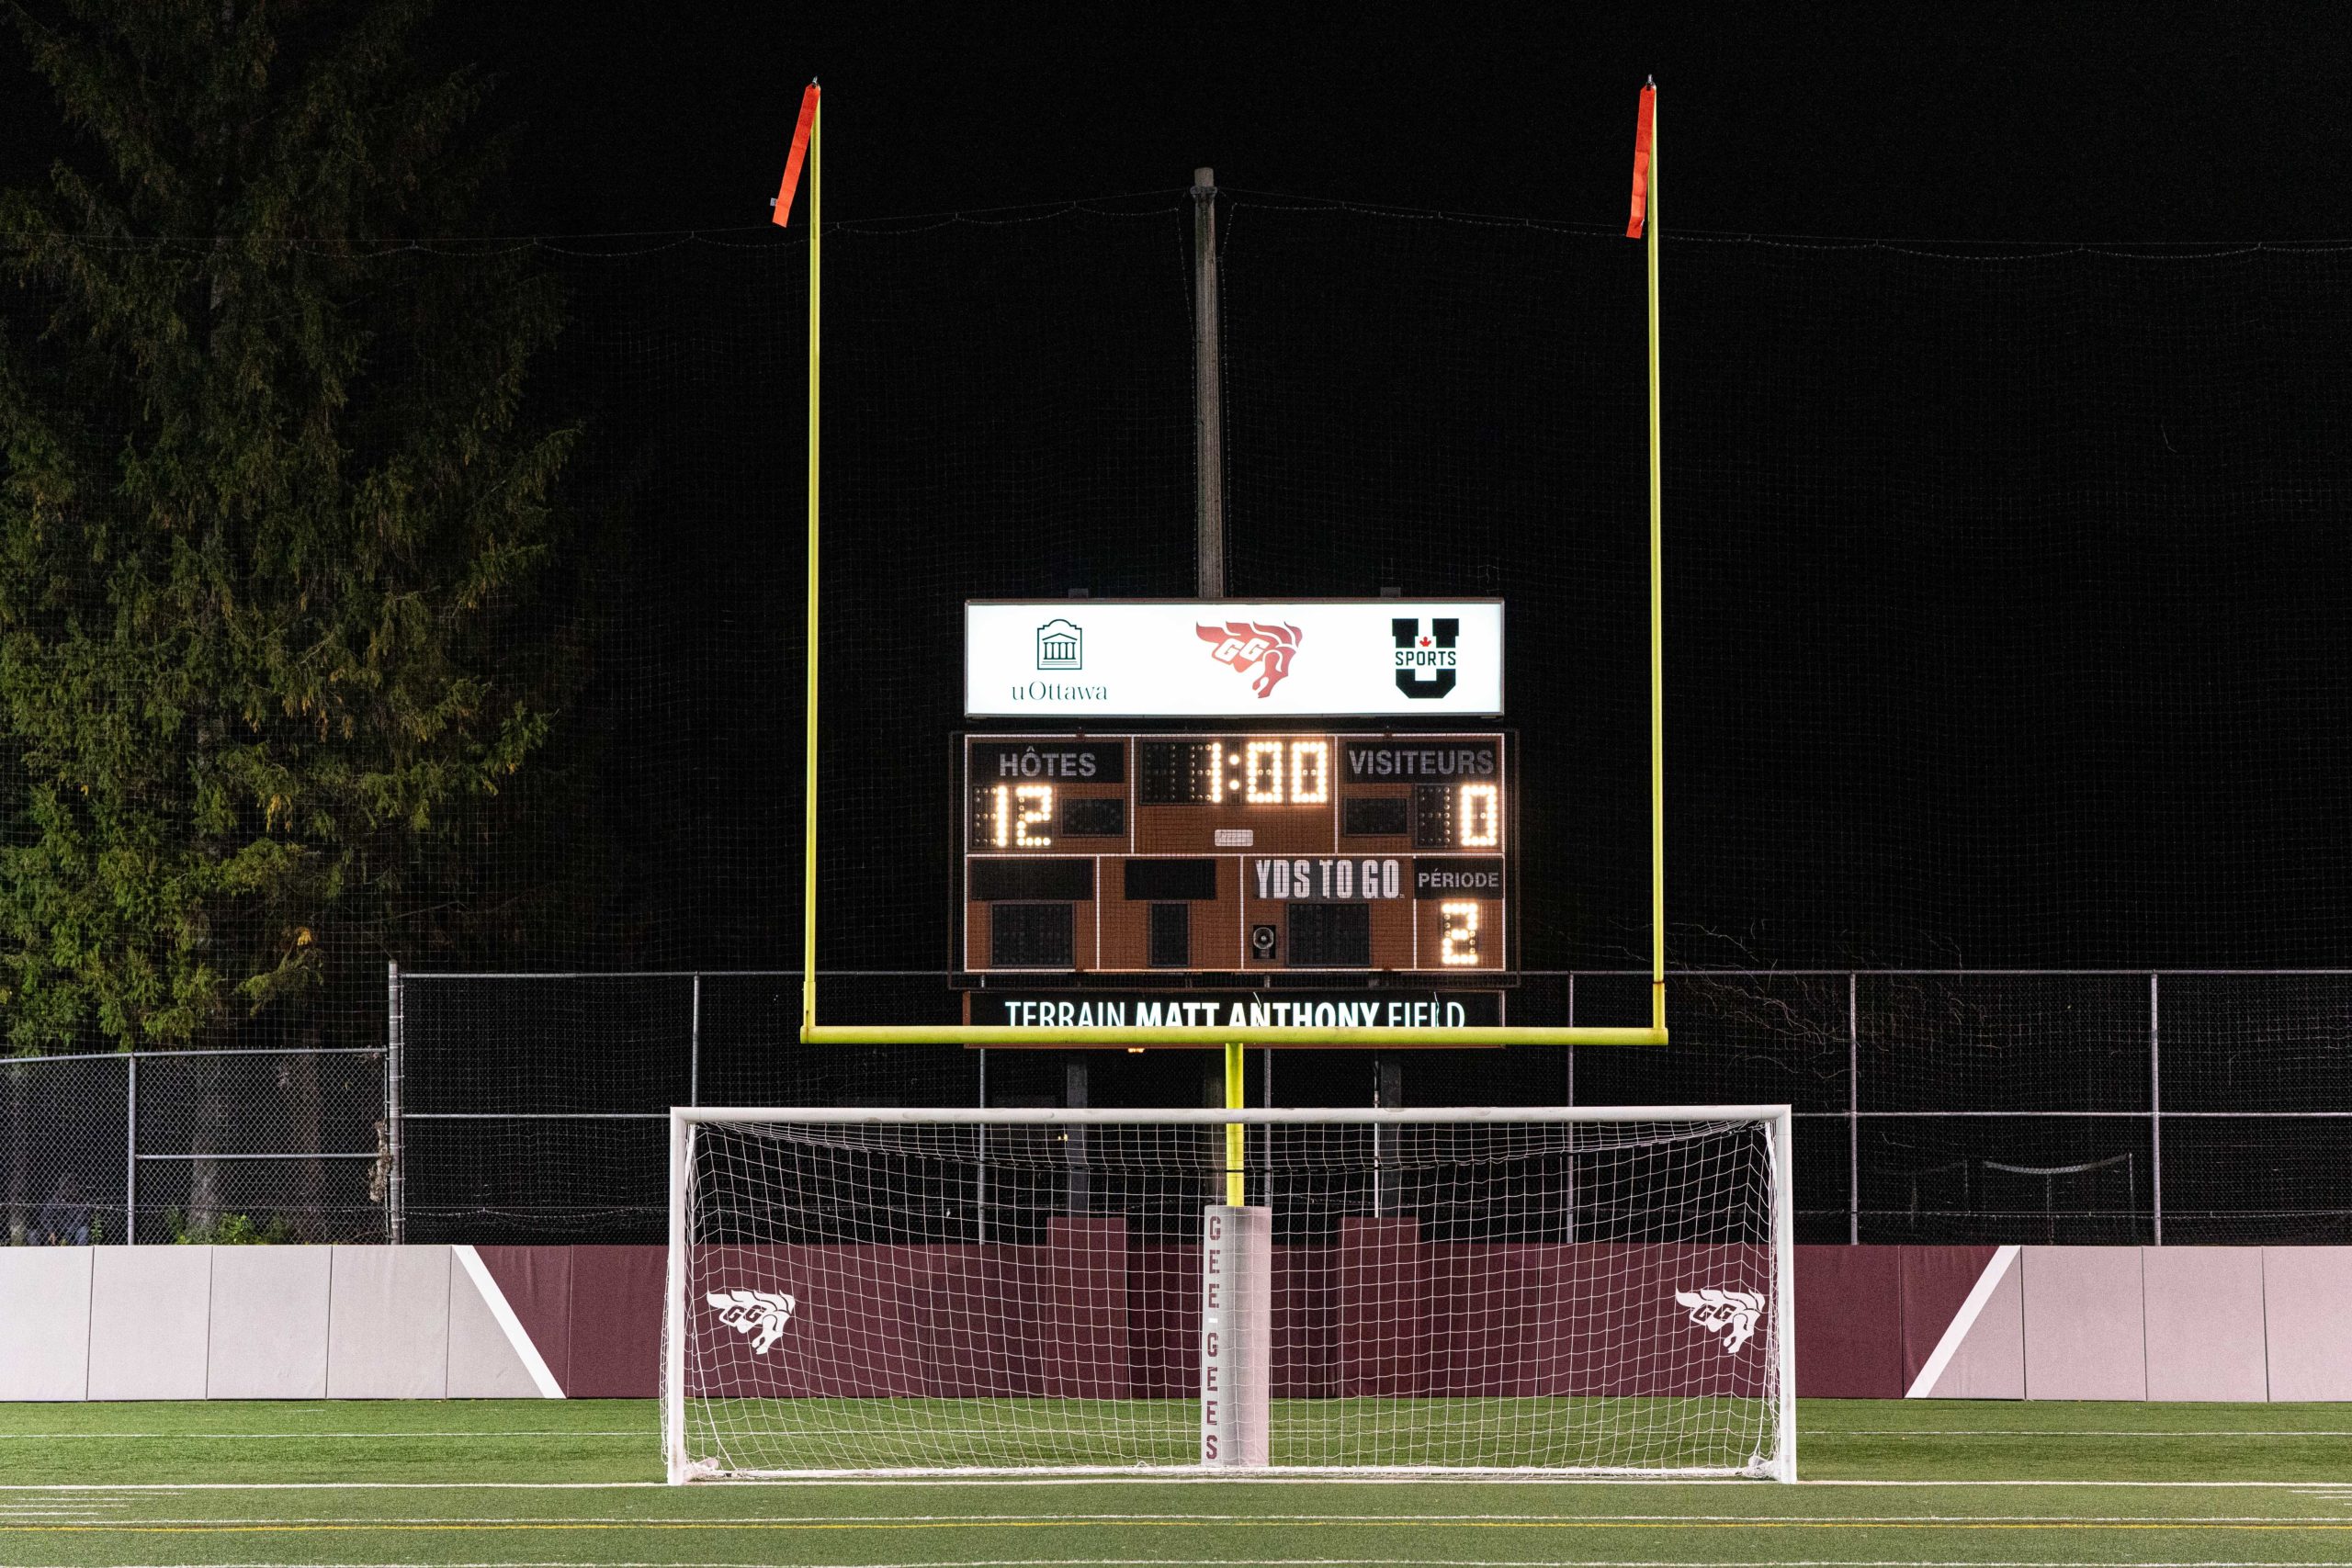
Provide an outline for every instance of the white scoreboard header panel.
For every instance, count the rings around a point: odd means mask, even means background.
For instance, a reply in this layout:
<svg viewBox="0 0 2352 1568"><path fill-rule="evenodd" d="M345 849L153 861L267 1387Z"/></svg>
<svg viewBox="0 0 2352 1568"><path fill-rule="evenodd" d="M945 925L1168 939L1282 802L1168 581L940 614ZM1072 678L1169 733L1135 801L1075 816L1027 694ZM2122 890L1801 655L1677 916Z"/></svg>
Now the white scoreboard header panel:
<svg viewBox="0 0 2352 1568"><path fill-rule="evenodd" d="M1492 717L1503 713L1503 604L1498 600L1383 600L1217 601L1121 601L1080 599L969 602L966 608L966 715L972 717L1009 718L1080 716L1196 717L1304 716Z"/></svg>

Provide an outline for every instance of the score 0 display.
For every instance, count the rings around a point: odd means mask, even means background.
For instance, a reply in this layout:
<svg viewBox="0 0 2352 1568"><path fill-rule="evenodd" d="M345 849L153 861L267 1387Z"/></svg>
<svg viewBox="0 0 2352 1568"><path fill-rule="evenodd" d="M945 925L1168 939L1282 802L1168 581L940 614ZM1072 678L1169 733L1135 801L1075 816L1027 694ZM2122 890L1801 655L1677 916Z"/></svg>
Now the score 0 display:
<svg viewBox="0 0 2352 1568"><path fill-rule="evenodd" d="M997 735L965 737L963 968L973 974L1381 973L1489 976L1508 968L1512 794L1502 732L1460 734Z"/></svg>

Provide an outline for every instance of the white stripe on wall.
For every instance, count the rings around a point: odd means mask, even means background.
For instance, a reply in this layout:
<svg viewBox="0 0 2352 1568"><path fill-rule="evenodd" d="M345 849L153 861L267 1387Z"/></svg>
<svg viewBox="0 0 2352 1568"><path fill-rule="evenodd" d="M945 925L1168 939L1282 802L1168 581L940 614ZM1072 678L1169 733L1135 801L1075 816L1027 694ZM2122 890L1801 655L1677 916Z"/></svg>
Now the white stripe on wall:
<svg viewBox="0 0 2352 1568"><path fill-rule="evenodd" d="M455 1245L452 1249L529 1374L542 1398L564 1399L564 1393L476 1249L472 1245Z"/></svg>
<svg viewBox="0 0 2352 1568"><path fill-rule="evenodd" d="M1930 1394L2008 1270L2014 1266L2021 1249L2017 1244L1998 1247L1915 1381L1905 1392L1905 1398L1927 1397Z"/></svg>

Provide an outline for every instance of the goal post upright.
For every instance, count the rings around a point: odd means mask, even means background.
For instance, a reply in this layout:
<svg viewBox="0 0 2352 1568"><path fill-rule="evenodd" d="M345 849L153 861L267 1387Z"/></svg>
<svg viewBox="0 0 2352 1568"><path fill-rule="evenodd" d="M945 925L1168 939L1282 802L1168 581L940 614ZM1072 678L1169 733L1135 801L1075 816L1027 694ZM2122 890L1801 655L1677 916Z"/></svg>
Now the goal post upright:
<svg viewBox="0 0 2352 1568"><path fill-rule="evenodd" d="M689 1226L688 1190L691 1179L691 1145L695 1123L673 1111L669 1124L669 1191L662 1345L663 1367L660 1403L665 1476L671 1484L684 1483L690 1476L684 1440L684 1350L690 1322L686 1303Z"/></svg>
<svg viewBox="0 0 2352 1568"><path fill-rule="evenodd" d="M821 306L821 96L812 105L808 138L809 202L809 243L807 414L807 599L805 619L806 732L804 740L803 998L803 1039L816 1026L819 728L820 583L820 475Z"/></svg>
<svg viewBox="0 0 2352 1568"><path fill-rule="evenodd" d="M1636 193L1645 246L1647 363L1650 788L1653 928L1652 1024L1662 1035L1666 1028L1665 983L1666 976L1663 825L1662 620L1662 481L1660 381L1659 233L1657 219L1656 90L1654 77L1642 92L1636 149Z"/></svg>
<svg viewBox="0 0 2352 1568"><path fill-rule="evenodd" d="M1772 1478L1785 1483L1797 1480L1796 1441L1794 1325L1796 1316L1793 1258L1793 1108L1781 1106L1771 1120L1772 1152L1775 1163L1773 1187L1776 1292L1772 1335L1778 1365L1777 1379L1782 1393L1778 1413L1777 1462Z"/></svg>
<svg viewBox="0 0 2352 1568"><path fill-rule="evenodd" d="M1657 237L1654 221L1646 229L1649 470L1648 586L1652 947L1650 1017L1646 1026L1514 1024L1503 1021L1498 1004L1489 1023L1247 1024L1247 1038L1237 1038L1235 1025L1106 1024L1071 1026L985 1022L820 1023L818 1007L820 583L821 205L821 101L811 83L806 120L810 220L808 326L802 1015L797 1037L803 1044L856 1046L944 1044L968 1047L1215 1047L1224 1051L1227 1106L1243 1106L1248 1045L1349 1047L1663 1046L1667 1044L1663 840L1661 505ZM1197 586L1205 604L1226 593L1214 171L1195 170ZM1245 1201L1246 1122L1229 1123L1227 1199L1235 1206ZM1645 90L1636 203L1643 203L1654 122L1654 90ZM1384 976L1420 968L1418 948L1412 964L1383 959L1370 965ZM1169 712L1204 715L1227 709L1179 708ZM1444 649L1453 649L1451 629L1440 633ZM1498 716L1500 707L1464 710Z"/></svg>

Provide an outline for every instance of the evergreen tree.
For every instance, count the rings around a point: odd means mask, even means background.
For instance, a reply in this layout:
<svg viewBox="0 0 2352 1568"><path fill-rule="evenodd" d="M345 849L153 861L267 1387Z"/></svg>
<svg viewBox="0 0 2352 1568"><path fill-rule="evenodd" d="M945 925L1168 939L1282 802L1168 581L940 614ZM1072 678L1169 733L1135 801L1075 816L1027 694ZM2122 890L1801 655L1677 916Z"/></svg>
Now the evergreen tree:
<svg viewBox="0 0 2352 1568"><path fill-rule="evenodd" d="M559 331L561 299L526 246L416 244L469 231L490 156L465 130L488 87L475 73L424 70L414 50L428 0L67 0L56 14L11 7L30 58L78 135L44 191L0 192L0 265L20 288L0 305L0 1009L18 1049L101 1035L124 1046L218 1036L386 952L385 926L495 825L483 803L539 761L571 649L544 599L563 535L551 492L577 433L536 424L524 409L526 373Z"/></svg>

